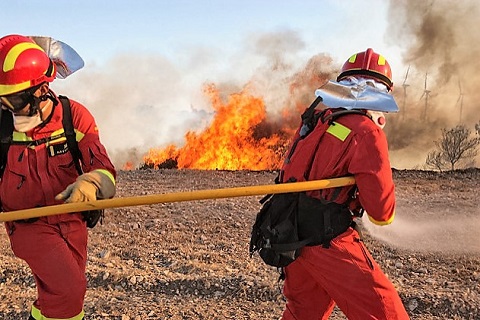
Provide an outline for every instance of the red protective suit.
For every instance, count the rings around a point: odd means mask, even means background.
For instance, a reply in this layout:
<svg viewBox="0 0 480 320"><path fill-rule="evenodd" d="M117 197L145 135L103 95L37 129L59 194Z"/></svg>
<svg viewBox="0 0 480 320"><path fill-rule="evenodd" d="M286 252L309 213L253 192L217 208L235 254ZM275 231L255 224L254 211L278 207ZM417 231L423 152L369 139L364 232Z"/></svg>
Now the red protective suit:
<svg viewBox="0 0 480 320"><path fill-rule="evenodd" d="M329 249L318 245L303 248L300 257L285 268L284 296L288 299L282 320L296 319L307 320L328 319L336 303L349 319L365 320L370 319L409 319L401 301L394 287L373 259L354 229L350 228L332 241ZM395 204L394 187L388 153L387 141L384 132L366 116L357 114L348 114L339 118L333 123L319 121L315 129L305 138L299 141L289 161L283 167L282 182L286 182L293 177L297 181L310 180L324 179L354 175L358 189L358 196L349 203L352 209L364 208L372 222L379 224L388 224L393 220ZM354 186L342 188L334 202L346 203L352 193ZM330 200L335 192L334 188L309 193L314 197L320 197ZM303 168L308 167L311 150L316 150L311 166L304 172ZM330 114L333 110L327 110L325 116Z"/></svg>
<svg viewBox="0 0 480 320"><path fill-rule="evenodd" d="M12 249L16 256L26 261L31 269L37 284L38 296L32 308L32 318L37 319L83 319L83 303L86 290L87 228L80 213L44 217L30 221L18 221L5 223ZM65 137L48 142L29 146L12 144L9 149L6 169L0 182L0 200L4 211L10 211L59 204L55 197L78 178L71 153L57 146L66 144ZM82 154L84 173L99 169L108 170L114 179L116 173L104 147L100 141L97 127L93 117L85 107L77 102L70 100L74 127L77 133L78 146ZM59 100L46 123L37 127L27 134L14 131L14 140L37 140L57 135L63 131L62 120L62 108Z"/></svg>

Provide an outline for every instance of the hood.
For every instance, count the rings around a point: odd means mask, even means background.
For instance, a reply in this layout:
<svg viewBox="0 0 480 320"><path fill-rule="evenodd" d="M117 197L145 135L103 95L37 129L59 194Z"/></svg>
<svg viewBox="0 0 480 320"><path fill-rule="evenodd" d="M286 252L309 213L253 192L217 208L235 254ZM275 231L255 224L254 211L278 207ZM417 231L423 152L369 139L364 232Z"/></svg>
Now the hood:
<svg viewBox="0 0 480 320"><path fill-rule="evenodd" d="M328 108L344 108L349 110L356 109L377 111L384 112L398 112L399 108L391 94L387 93L386 88L377 88L375 81L368 79L349 78L340 82L329 81L314 92L316 96L321 96L323 100L322 103Z"/></svg>

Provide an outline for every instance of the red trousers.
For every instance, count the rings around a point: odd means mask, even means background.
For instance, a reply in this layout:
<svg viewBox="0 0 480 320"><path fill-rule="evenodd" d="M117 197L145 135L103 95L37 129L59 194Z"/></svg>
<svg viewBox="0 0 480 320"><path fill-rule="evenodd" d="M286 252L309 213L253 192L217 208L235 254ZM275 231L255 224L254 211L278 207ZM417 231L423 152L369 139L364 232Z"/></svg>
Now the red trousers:
<svg viewBox="0 0 480 320"><path fill-rule="evenodd" d="M358 233L351 228L331 242L331 247L327 249L320 246L303 247L300 257L285 268L284 294L287 300L286 307L283 314L282 320L311 320L328 319L336 304L350 320L400 320L410 319L396 290L360 240Z"/></svg>
<svg viewBox="0 0 480 320"><path fill-rule="evenodd" d="M87 230L80 214L72 214L72 220L55 224L48 224L46 219L42 218L32 223L10 222L6 224L12 249L15 255L25 261L29 266L36 281L38 296L31 311L34 318L77 319L83 319L83 306L86 289L86 278L85 274L87 255Z"/></svg>

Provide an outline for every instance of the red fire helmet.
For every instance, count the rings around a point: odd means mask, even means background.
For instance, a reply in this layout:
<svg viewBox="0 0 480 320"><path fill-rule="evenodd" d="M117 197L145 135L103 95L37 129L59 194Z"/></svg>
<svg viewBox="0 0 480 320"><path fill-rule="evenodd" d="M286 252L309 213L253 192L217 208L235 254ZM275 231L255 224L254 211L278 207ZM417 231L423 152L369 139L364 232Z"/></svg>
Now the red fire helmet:
<svg viewBox="0 0 480 320"><path fill-rule="evenodd" d="M370 47L366 51L357 53L353 55L345 62L337 79L339 81L349 76L363 76L377 80L386 85L389 90L391 90L393 86L391 67L385 58L381 55L375 52Z"/></svg>
<svg viewBox="0 0 480 320"><path fill-rule="evenodd" d="M31 39L27 37L19 35L9 35L0 39L0 64L2 67L0 71L0 96L2 96L20 92L45 82L51 82L55 79L56 73L56 69L54 64L42 48Z"/></svg>

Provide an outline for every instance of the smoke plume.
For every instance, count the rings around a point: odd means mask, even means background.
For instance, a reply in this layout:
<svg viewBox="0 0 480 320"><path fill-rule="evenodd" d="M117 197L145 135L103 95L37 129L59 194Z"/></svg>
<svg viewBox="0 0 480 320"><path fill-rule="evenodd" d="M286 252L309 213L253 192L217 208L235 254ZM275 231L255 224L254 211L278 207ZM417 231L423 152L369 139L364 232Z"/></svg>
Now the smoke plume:
<svg viewBox="0 0 480 320"><path fill-rule="evenodd" d="M477 103L480 93L477 88L480 80L479 71L480 35L475 29L480 11L480 4L473 0L456 3L449 1L426 1L404 0L402 1L391 1L389 8L389 24L387 32L389 42L403 48L402 55L405 68L403 77L398 77L394 94L402 109L398 117L392 117L387 129L392 155L398 163L418 162L424 161L426 152L433 148L432 141L438 139L442 128L449 128L461 123L473 131L475 123L480 120ZM408 158L400 162L400 158Z"/></svg>
<svg viewBox="0 0 480 320"><path fill-rule="evenodd" d="M335 69L332 65L332 59L326 54L319 54L309 58L302 56L305 43L297 33L287 30L250 37L243 48L229 60L229 65L218 64L224 52L198 48L178 57L174 61L163 56L138 53L134 55L119 55L102 67L92 66L73 75L66 82L56 81L52 86L57 93L65 94L87 106L95 116L99 126L101 138L118 169L142 166L143 157L150 148L160 148L172 144L181 146L187 131L199 131L207 127L214 116L214 112L208 97L203 94L204 86L213 82L223 98L241 91L260 97L265 102L268 121L259 126L259 131L276 132L286 126L296 128L300 120L300 111L314 100L314 89L330 78Z"/></svg>

